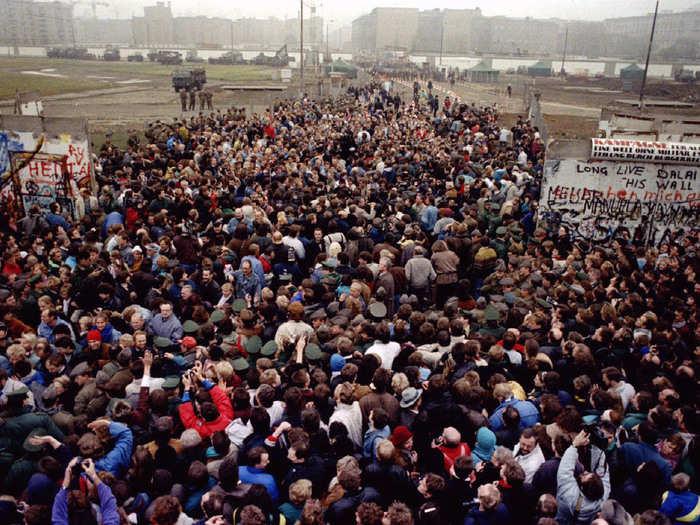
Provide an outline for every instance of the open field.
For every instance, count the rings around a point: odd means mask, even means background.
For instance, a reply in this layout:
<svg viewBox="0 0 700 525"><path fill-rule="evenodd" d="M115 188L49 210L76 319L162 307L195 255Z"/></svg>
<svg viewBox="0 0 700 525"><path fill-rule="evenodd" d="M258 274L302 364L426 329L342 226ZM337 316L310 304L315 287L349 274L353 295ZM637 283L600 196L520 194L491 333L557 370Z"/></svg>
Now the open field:
<svg viewBox="0 0 700 525"><path fill-rule="evenodd" d="M105 88L104 84L95 81L65 78L59 78L42 76L26 75L18 73L3 71L0 83L0 100L5 99L13 98L17 89L22 92L27 91L39 91L42 96L49 96L63 93L88 91Z"/></svg>
<svg viewBox="0 0 700 525"><path fill-rule="evenodd" d="M271 79L272 68L251 65L185 64L178 66L166 66L151 62L114 62L37 58L22 58L0 57L0 112L12 112L15 91L39 91L42 96L45 116L74 116L87 118L96 144L101 144L105 131L112 131L117 145L125 138L128 127L142 129L147 121L192 115L196 112L181 112L179 96L171 86L171 73L175 68L204 67L207 72L208 86L214 93L214 108L227 108L233 105L246 107L249 112L264 110L277 96L285 96L283 92L274 93L235 93L220 89L227 84L275 84Z"/></svg>
<svg viewBox="0 0 700 525"><path fill-rule="evenodd" d="M179 66L169 66L147 61L141 63L124 61L116 62L39 58L16 58L0 57L0 69L3 73L40 72L47 69L49 75L62 75L62 77L47 76L41 78L54 78L58 80L62 78L82 78L99 81L103 84L108 84L136 78L169 77L174 69L193 67L205 67L208 79L232 82L263 81L269 80L272 69L263 66L245 65L232 66L206 63L200 64L192 64L186 63ZM36 75L22 75L30 77Z"/></svg>

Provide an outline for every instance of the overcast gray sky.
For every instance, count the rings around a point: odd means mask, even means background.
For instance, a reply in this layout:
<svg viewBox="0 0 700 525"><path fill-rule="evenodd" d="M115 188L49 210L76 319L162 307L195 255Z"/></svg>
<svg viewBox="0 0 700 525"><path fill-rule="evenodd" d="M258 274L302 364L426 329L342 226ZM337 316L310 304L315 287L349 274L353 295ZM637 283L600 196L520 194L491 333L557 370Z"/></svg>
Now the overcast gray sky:
<svg viewBox="0 0 700 525"><path fill-rule="evenodd" d="M358 16L376 7L416 7L421 9L444 8L462 9L480 7L485 16L502 15L520 17L530 16L538 18L557 17L561 18L598 20L619 16L630 16L653 12L655 0L627 0L622 2L611 0L506 0L483 2L472 0L379 0L311 0L305 3L306 8L316 4L318 13L330 20L335 20L337 25L348 23ZM172 9L175 15L192 15L221 16L229 18L275 16L281 18L298 17L300 1L296 0L259 0L252 2L217 0L172 0ZM111 6L97 6L98 17L103 18L126 18L143 15L143 5L154 5L156 0L106 0ZM698 5L699 0L661 0L660 9L679 10ZM85 16L91 13L90 0L81 0L76 7L76 14Z"/></svg>

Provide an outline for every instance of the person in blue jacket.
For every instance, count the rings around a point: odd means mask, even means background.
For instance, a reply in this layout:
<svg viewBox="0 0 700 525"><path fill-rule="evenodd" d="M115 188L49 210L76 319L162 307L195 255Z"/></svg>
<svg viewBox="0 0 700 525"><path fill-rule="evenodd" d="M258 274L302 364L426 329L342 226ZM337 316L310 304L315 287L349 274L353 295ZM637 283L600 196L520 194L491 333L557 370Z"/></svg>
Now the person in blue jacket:
<svg viewBox="0 0 700 525"><path fill-rule="evenodd" d="M489 419L490 426L493 431L501 429L504 425L502 417L503 411L509 406L514 406L520 415L520 429L528 428L536 424L539 420L539 413L536 406L532 403L528 401L519 400L513 397L512 389L508 383L499 383L494 388L493 396L498 400L499 405Z"/></svg>
<svg viewBox="0 0 700 525"><path fill-rule="evenodd" d="M660 512L665 515L676 525L700 522L700 496L689 490L690 482L690 477L684 473L677 473L671 479L671 490L664 493L662 497L662 504L660 508Z"/></svg>
<svg viewBox="0 0 700 525"><path fill-rule="evenodd" d="M279 496L278 489L274 477L270 474L265 472L265 469L270 462L268 453L265 448L258 446L250 449L247 454L247 465L243 465L239 466L239 479L241 483L256 484L260 484L264 486L274 503L278 505Z"/></svg>
<svg viewBox="0 0 700 525"><path fill-rule="evenodd" d="M113 422L103 419L99 419L89 424L88 427L91 431L96 432L101 428L107 428L111 436L115 439L116 443L112 449L99 459L95 461L95 466L98 471L103 471L111 473L117 478L121 477L130 465L131 457L133 446L133 435L131 430L125 425L121 423ZM95 447L97 441L94 434L88 433L82 436L78 443L79 448L87 456L92 455L84 452L99 453L99 445Z"/></svg>
<svg viewBox="0 0 700 525"><path fill-rule="evenodd" d="M500 491L493 484L485 484L478 487L478 495L479 505L471 509L467 514L464 520L464 525L509 525L512 523L511 516L506 506L502 503Z"/></svg>
<svg viewBox="0 0 700 525"><path fill-rule="evenodd" d="M638 426L639 443L630 442L624 443L621 448L621 452L628 471L632 472L636 471L639 466L649 461L655 462L663 474L665 488L670 486L671 478L671 466L660 454L655 446L658 439L658 432L651 423L645 421Z"/></svg>
<svg viewBox="0 0 700 525"><path fill-rule="evenodd" d="M68 495L71 484L74 480L73 467L78 466L79 458L75 457L68 465L66 469L62 486L55 498L53 503L51 519L53 525L68 525L80 523L86 525L96 523L90 507L69 509L69 502ZM82 467L89 482L95 486L99 498L101 519L101 525L119 525L121 521L116 499L110 488L101 481L96 472L97 465L89 458L82 461Z"/></svg>

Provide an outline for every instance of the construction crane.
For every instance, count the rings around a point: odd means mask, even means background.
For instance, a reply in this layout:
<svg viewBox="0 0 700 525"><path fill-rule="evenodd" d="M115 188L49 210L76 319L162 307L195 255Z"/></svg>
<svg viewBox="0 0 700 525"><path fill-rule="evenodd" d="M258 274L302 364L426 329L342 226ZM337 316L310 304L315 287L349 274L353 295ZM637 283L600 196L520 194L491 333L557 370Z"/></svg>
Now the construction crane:
<svg viewBox="0 0 700 525"><path fill-rule="evenodd" d="M75 1L71 3L71 5L82 4L86 4L91 5L93 17L93 19L97 19L96 8L98 6L110 7L110 4L106 2L95 0L88 0L90 1L84 0L86 1Z"/></svg>

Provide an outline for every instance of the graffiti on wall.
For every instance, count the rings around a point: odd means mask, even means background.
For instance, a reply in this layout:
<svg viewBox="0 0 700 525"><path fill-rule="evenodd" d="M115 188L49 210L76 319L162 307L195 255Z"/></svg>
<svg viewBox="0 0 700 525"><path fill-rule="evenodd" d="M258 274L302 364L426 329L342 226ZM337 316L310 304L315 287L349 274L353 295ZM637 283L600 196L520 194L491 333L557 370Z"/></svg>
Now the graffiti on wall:
<svg viewBox="0 0 700 525"><path fill-rule="evenodd" d="M36 205L43 211L49 211L50 204L56 200L69 214L73 214L73 196L69 176L65 168L65 157L60 155L13 153L12 162L16 172L19 185L19 191L24 209L28 210L31 206Z"/></svg>
<svg viewBox="0 0 700 525"><path fill-rule="evenodd" d="M652 163L641 161L595 161L571 159L560 159L546 161L540 205L540 225L551 231L560 226L565 226L575 238L597 241L605 240L621 229L627 229L631 234L638 233L651 244L658 244L667 234L698 227L700 223L700 166L688 166Z"/></svg>
<svg viewBox="0 0 700 525"><path fill-rule="evenodd" d="M25 127L23 120L13 120L6 129L0 132L0 204L8 208L16 207L25 212L33 205L37 205L43 210L47 210L51 202L58 202L64 211L74 215L76 197L80 187L89 187L92 183L92 167L87 136L81 133L80 137L71 134L76 128L80 134L84 128L80 122L67 125L66 133L51 131L49 136L35 133L35 122L28 120Z"/></svg>

